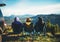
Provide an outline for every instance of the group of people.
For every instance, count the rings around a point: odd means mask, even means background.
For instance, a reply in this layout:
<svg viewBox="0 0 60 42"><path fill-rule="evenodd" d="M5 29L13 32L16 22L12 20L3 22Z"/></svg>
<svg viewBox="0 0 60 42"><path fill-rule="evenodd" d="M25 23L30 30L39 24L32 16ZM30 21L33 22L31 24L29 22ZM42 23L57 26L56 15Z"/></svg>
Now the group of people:
<svg viewBox="0 0 60 42"><path fill-rule="evenodd" d="M39 20L35 23L35 25L32 23L31 18L27 18L25 23L22 23L20 22L18 17L15 17L13 22L12 23L13 32L17 34L21 33L23 30L24 27L24 31L29 33L34 32L34 30L37 32L43 32L43 29L45 24L42 18L38 17L37 19Z"/></svg>

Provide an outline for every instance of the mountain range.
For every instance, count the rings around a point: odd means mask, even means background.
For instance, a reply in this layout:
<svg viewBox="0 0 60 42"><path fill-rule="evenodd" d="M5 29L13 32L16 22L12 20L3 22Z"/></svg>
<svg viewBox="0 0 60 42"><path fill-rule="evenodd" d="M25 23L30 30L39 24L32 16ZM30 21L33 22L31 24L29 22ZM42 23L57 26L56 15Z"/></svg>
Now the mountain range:
<svg viewBox="0 0 60 42"><path fill-rule="evenodd" d="M17 17L19 17L21 22L23 22L21 23L25 22L26 18L30 17L31 18L33 23L36 23L38 19L38 17L42 17L45 22L47 22L48 18L52 24L58 24L60 27L60 14L56 14L44 15L39 15L33 16L35 15L31 15L25 14L27 15L17 15ZM10 25L16 16L14 15L12 15L8 17L4 16L6 23L10 23Z"/></svg>

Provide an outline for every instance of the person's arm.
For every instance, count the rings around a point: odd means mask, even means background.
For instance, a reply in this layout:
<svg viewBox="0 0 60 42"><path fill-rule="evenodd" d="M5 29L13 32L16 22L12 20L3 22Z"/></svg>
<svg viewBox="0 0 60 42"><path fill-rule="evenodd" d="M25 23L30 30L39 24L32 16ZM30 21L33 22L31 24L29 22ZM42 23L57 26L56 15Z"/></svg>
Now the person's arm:
<svg viewBox="0 0 60 42"><path fill-rule="evenodd" d="M2 28L0 26L0 34L4 33L3 32Z"/></svg>
<svg viewBox="0 0 60 42"><path fill-rule="evenodd" d="M14 24L12 22L11 27L14 28Z"/></svg>

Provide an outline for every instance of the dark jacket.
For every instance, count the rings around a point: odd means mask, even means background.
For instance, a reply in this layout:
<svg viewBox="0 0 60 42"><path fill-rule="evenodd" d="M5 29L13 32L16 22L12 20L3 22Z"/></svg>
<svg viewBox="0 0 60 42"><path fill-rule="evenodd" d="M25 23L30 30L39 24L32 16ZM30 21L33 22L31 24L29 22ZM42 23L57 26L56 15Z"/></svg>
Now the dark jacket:
<svg viewBox="0 0 60 42"><path fill-rule="evenodd" d="M29 33L33 32L33 23L31 23L28 27L28 24L27 26L25 22L24 24L24 28L25 32L29 32Z"/></svg>
<svg viewBox="0 0 60 42"><path fill-rule="evenodd" d="M16 21L16 18L15 20L12 24L13 31L14 33L18 33L22 32L22 23L18 21Z"/></svg>
<svg viewBox="0 0 60 42"><path fill-rule="evenodd" d="M40 17L39 19L36 23L34 27L35 31L38 32L43 32L44 23L42 23L42 19Z"/></svg>

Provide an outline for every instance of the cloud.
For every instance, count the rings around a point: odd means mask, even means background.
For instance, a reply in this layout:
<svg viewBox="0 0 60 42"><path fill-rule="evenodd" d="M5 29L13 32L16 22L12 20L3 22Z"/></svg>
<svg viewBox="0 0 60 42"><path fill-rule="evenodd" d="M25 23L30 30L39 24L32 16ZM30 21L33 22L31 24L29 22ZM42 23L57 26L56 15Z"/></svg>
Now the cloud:
<svg viewBox="0 0 60 42"><path fill-rule="evenodd" d="M12 6L7 7L9 6L7 6L3 8L2 9L3 15L9 15L13 14L18 15L31 14L36 14L34 15L41 14L48 14L55 13L59 13L60 11L60 4L56 4L48 5L42 5L44 6L40 5L29 5L29 2L28 4L26 3L27 1L26 2L23 0L20 2L19 2Z"/></svg>

